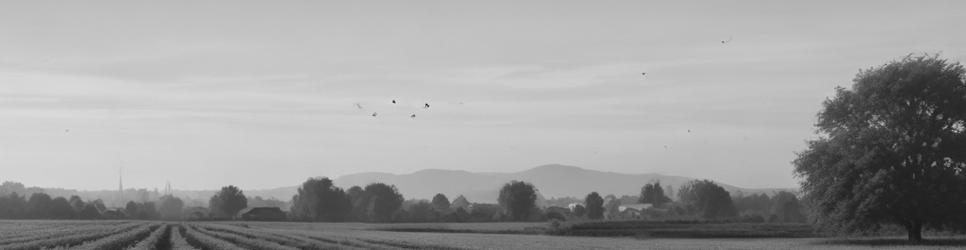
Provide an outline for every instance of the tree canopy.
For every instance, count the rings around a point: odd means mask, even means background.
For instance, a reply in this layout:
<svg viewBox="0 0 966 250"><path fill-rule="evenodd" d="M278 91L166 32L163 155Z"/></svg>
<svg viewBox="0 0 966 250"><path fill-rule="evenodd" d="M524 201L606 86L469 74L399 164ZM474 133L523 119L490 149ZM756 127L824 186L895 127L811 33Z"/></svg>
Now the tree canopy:
<svg viewBox="0 0 966 250"><path fill-rule="evenodd" d="M796 173L802 180L801 184L805 199L814 205L821 225L847 232L855 232L878 228L884 224L895 224L907 228L909 240L920 241L923 227L963 229L966 224L966 170L966 136L964 122L966 118L966 71L961 64L949 62L936 56L908 56L902 59L859 72L850 89L837 88L834 97L827 99L818 115L817 130L819 138L807 142L807 149L799 153L794 163Z"/></svg>
<svg viewBox="0 0 966 250"><path fill-rule="evenodd" d="M537 197L536 189L532 184L515 180L506 184L501 188L498 200L500 206L502 206L507 215L513 220L518 221L525 220L529 218L530 213L536 206L535 202Z"/></svg>
<svg viewBox="0 0 966 250"><path fill-rule="evenodd" d="M737 212L729 193L720 186L709 180L693 180L685 185L680 189L678 194L681 202L685 204L691 210L698 213L704 218L708 219L725 218L737 216Z"/></svg>
<svg viewBox="0 0 966 250"><path fill-rule="evenodd" d="M652 183L646 184L641 188L639 203L649 203L655 206L655 207L663 205L663 204L671 201L671 199L667 197L662 187L659 182Z"/></svg>
<svg viewBox="0 0 966 250"><path fill-rule="evenodd" d="M291 213L295 219L313 221L341 221L345 220L349 213L350 206L349 201L342 189L334 186L331 179L327 178L310 178L302 184L297 193L293 198Z"/></svg>
<svg viewBox="0 0 966 250"><path fill-rule="evenodd" d="M603 218L604 210L604 201L602 197L596 192L592 192L586 196L584 202L587 211L586 214L589 219L597 220Z"/></svg>
<svg viewBox="0 0 966 250"><path fill-rule="evenodd" d="M182 219L182 211L184 206L184 202L179 198L169 194L161 197L160 200L160 206L158 210L162 219L167 220L178 220Z"/></svg>
<svg viewBox="0 0 966 250"><path fill-rule="evenodd" d="M438 211L448 211L450 207L450 202L444 194L440 193L434 196L432 200L432 204L435 210Z"/></svg>
<svg viewBox="0 0 966 250"><path fill-rule="evenodd" d="M381 183L374 183L367 185L364 189L364 199L368 202L366 215L367 215L369 221L378 222L386 222L391 221L393 213L400 209L404 200L403 196L398 191L394 185L389 185Z"/></svg>
<svg viewBox="0 0 966 250"><path fill-rule="evenodd" d="M238 212L247 207L248 201L242 190L235 186L231 185L220 188L222 189L209 199L209 208L215 217L226 218L232 218L236 216Z"/></svg>

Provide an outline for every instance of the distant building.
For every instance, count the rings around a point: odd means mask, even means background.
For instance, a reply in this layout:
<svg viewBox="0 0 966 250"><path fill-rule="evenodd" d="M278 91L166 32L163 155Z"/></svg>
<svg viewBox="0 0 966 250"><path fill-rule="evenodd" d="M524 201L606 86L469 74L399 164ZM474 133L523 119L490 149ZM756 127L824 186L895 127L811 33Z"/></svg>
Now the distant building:
<svg viewBox="0 0 966 250"><path fill-rule="evenodd" d="M575 202L576 203L571 203L567 206L569 209L571 213L575 213L578 206L582 207L584 206L583 203Z"/></svg>
<svg viewBox="0 0 966 250"><path fill-rule="evenodd" d="M287 219L286 213L277 207L256 207L252 208L247 208L239 212L239 216L237 216L243 220L260 221L283 221Z"/></svg>
<svg viewBox="0 0 966 250"><path fill-rule="evenodd" d="M208 208L202 207L188 207L190 208L185 208L183 211L184 217L188 220L206 220L210 219L210 211Z"/></svg>
<svg viewBox="0 0 966 250"><path fill-rule="evenodd" d="M639 212L649 209L653 208L653 204L647 203L643 203L639 204L633 204L621 205L617 208L619 212L624 212L624 211L629 209L638 211Z"/></svg>
<svg viewBox="0 0 966 250"><path fill-rule="evenodd" d="M639 204L634 204L620 205L618 208L618 215L614 217L625 219L640 219L644 217L644 211L648 210L653 208L653 204L647 203L643 203Z"/></svg>

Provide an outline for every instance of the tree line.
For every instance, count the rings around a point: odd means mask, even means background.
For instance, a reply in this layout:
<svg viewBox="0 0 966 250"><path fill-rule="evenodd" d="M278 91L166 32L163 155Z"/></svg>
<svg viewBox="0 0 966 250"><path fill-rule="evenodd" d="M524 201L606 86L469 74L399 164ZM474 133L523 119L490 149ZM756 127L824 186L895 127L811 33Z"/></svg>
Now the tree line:
<svg viewBox="0 0 966 250"><path fill-rule="evenodd" d="M500 221L589 220L614 219L693 219L712 220L729 219L750 222L804 222L805 218L802 208L794 194L782 192L770 197L764 194L732 197L725 189L709 180L695 180L679 188L677 201L670 199L659 182L646 184L640 189L640 195L630 200L609 195L605 198L596 192L588 193L584 199L565 208L556 206L537 207L538 189L530 183L519 181L508 182L500 189L497 204L472 203L461 195L453 200L440 193L429 200L406 200L394 185L374 183L362 187L356 186L345 189L338 187L328 178L310 178L301 184L291 200L289 210L279 220L339 222L349 221L362 222L477 222ZM161 196L158 200L141 202L129 201L123 208L107 209L101 200L85 202L77 196L52 198L41 192L25 197L13 192L0 197L0 219L129 219L152 220L230 220L242 218L242 212L253 204L283 204L279 203L267 203L259 197L250 200L239 187L229 185L222 188L211 197L206 208L187 208L181 199L170 194ZM622 205L646 205L623 210Z"/></svg>

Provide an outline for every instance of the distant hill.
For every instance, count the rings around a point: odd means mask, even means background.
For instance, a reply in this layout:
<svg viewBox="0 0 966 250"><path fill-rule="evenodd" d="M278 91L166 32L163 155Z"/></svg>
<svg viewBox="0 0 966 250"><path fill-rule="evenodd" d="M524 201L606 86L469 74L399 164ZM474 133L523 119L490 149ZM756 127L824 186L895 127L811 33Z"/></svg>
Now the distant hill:
<svg viewBox="0 0 966 250"><path fill-rule="evenodd" d="M581 199L590 192L595 191L605 196L611 194L618 196L627 195L637 195L644 184L659 181L671 197L675 197L678 187L695 178L655 174L628 174L591 170L573 166L552 164L535 167L524 171L509 173L480 173L456 170L427 169L408 174L395 174L375 172L346 175L333 180L337 186L347 189L352 186L364 186L370 183L379 182L395 185L403 194L406 199L431 199L436 193L443 193L452 200L461 194L472 202L495 203L498 196L498 190L505 183L512 180L520 180L533 183L543 198L577 197ZM298 185L269 189L244 190L246 195L252 197L258 196L287 201L297 192ZM43 188L59 196L78 194L83 198L100 198L106 201L117 200L116 191L82 191L54 188ZM186 203L195 206L207 206L207 200L217 191L213 190L174 190L174 195L189 199ZM796 192L798 190L788 188L756 189L743 188L719 182L723 187L734 195L740 193L745 194L772 193L782 190ZM134 190L127 190L125 196L136 197ZM156 197L158 193L152 192L150 199Z"/></svg>

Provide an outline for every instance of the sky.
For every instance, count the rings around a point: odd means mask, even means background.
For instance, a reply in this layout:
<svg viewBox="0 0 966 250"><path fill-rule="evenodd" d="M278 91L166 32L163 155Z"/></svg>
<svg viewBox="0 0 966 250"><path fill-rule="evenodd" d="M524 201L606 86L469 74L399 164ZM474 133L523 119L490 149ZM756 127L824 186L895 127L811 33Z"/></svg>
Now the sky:
<svg viewBox="0 0 966 250"><path fill-rule="evenodd" d="M746 188L797 187L791 162L814 134L815 115L837 86L848 86L857 72L911 54L936 53L953 61L966 61L966 33L962 32L966 1L465 1L8 1L0 2L0 181L16 181L32 186L115 190L120 168L127 187L161 188L167 180L177 189L212 189L231 184L247 189L293 186L312 176L336 177L359 172L409 173L423 169L448 169L478 172L515 172L551 162L619 173L657 173L710 179Z"/></svg>

